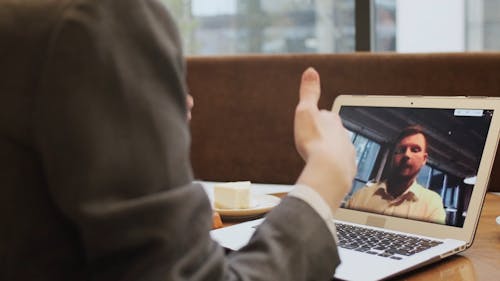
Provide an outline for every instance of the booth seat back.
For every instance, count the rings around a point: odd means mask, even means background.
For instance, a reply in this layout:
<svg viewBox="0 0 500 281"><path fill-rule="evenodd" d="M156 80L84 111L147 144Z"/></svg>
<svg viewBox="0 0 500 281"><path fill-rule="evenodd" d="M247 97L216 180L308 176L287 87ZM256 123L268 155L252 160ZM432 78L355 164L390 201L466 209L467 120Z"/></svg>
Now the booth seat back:
<svg viewBox="0 0 500 281"><path fill-rule="evenodd" d="M188 74L187 79L190 94L194 96L195 102L191 124L192 136L192 163L196 179L216 181L250 180L256 182L291 184L295 182L303 166L303 162L295 150L293 138L293 122L294 110L298 100L298 91L301 73L309 66L315 67L321 76L322 92L320 108L329 109L337 95L342 94L433 95L500 96L500 53L399 54L383 53L356 53L352 54L304 55L267 55L204 57L191 57L187 59ZM500 161L497 153L489 189L500 192Z"/></svg>

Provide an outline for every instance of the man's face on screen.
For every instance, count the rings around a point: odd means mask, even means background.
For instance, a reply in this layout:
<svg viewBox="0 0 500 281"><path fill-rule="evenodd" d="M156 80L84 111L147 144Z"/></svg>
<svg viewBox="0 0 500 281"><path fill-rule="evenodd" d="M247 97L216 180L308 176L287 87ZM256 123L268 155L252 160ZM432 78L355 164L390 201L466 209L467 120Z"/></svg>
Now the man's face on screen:
<svg viewBox="0 0 500 281"><path fill-rule="evenodd" d="M393 175L405 178L412 178L416 176L420 170L422 166L426 163L427 158L426 145L426 141L424 136L420 133L418 134L410 135L400 140L396 145L394 152L392 163L392 171Z"/></svg>

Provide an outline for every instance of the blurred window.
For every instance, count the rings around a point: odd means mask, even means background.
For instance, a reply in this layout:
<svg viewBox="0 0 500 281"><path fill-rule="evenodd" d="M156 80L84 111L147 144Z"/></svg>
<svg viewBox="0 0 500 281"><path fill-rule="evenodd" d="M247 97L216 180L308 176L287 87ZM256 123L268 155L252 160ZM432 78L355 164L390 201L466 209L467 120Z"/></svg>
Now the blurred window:
<svg viewBox="0 0 500 281"><path fill-rule="evenodd" d="M376 161L380 151L381 146L376 142L356 133L350 132L351 139L355 147L356 153L356 162L358 166L357 174L354 180L354 185L351 191L351 194L360 188L366 185L370 180L374 171Z"/></svg>
<svg viewBox="0 0 500 281"><path fill-rule="evenodd" d="M252 53L319 53L354 52L354 0L275 0L271 1L253 0L161 0L169 9L177 21L183 38L184 48L188 55L206 55Z"/></svg>
<svg viewBox="0 0 500 281"><path fill-rule="evenodd" d="M355 36L356 25L370 25L371 35L367 35L371 51L418 52L452 52L500 50L500 0L421 0L417 1L399 0L371 0L371 6L362 1L344 0L275 0L271 1L255 0L160 0L168 7L178 24L183 39L184 49L187 55L218 55L260 53L337 53L354 52L356 47ZM356 19L356 2L363 3L357 9L371 9L371 13L361 13L371 20Z"/></svg>
<svg viewBox="0 0 500 281"><path fill-rule="evenodd" d="M372 51L389 51L418 53L419 52L455 52L500 50L500 1L496 0L442 0L438 1L430 0L409 1L403 0L375 0L372 19L373 25Z"/></svg>

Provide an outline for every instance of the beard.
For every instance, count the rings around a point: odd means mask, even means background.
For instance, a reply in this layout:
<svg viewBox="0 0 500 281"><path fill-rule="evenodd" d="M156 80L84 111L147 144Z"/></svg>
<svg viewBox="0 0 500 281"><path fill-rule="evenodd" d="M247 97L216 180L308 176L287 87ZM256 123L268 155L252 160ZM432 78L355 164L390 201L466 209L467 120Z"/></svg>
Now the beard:
<svg viewBox="0 0 500 281"><path fill-rule="evenodd" d="M421 167L418 167L418 168L413 165L406 163L401 163L401 164L391 169L390 177L396 180L401 181L410 180L414 178L418 175L419 172Z"/></svg>

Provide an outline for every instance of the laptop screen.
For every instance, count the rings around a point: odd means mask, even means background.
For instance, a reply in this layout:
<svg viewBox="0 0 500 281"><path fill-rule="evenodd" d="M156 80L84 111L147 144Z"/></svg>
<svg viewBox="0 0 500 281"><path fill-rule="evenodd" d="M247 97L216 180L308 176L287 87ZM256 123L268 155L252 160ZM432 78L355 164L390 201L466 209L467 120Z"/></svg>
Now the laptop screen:
<svg viewBox="0 0 500 281"><path fill-rule="evenodd" d="M403 108L397 107L342 106L339 111L344 124L349 131L356 150L358 170L351 190L343 201L342 207L362 211L458 227L463 227L480 162L493 114L493 110L470 109Z"/></svg>

